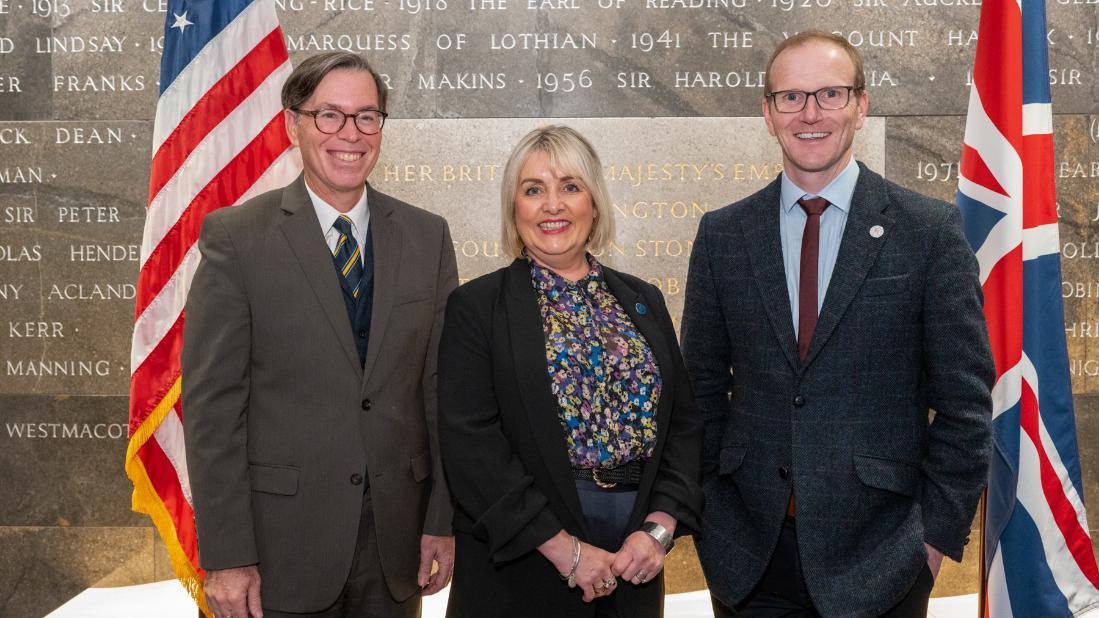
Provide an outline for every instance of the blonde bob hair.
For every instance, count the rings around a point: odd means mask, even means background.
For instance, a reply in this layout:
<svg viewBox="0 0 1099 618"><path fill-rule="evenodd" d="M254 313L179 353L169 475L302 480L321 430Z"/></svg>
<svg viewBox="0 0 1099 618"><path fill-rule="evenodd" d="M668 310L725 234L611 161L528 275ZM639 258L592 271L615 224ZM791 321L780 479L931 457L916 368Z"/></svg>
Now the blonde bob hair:
<svg viewBox="0 0 1099 618"><path fill-rule="evenodd" d="M601 162L592 145L574 129L561 125L551 125L538 128L525 135L514 148L505 166L501 184L501 205L502 245L505 252L512 257L524 257L524 245L515 223L516 197L522 168L532 153L538 150L547 154L551 165L563 173L574 177L584 184L591 195L594 219L587 243L587 250L598 251L609 245L615 234L614 222Z"/></svg>

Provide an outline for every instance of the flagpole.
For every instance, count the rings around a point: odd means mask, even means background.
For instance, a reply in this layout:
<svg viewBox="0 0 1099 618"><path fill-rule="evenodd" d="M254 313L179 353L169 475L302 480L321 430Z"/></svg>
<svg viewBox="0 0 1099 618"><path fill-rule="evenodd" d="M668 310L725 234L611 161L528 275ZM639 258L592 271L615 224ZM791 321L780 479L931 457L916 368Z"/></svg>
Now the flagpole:
<svg viewBox="0 0 1099 618"><path fill-rule="evenodd" d="M978 550L979 570L978 607L978 614L977 618L985 618L987 615L987 576L985 558L985 541L987 521L986 516L987 486L982 492L979 504L979 522L980 526Z"/></svg>

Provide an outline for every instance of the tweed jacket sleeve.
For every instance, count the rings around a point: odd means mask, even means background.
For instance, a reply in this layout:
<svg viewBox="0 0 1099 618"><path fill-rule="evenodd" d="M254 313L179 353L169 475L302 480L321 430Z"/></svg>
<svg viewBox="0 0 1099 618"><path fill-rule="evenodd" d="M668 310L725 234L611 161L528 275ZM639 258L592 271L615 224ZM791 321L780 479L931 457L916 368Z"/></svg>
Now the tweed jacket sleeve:
<svg viewBox="0 0 1099 618"><path fill-rule="evenodd" d="M694 393L696 403L703 422L702 474L704 478L716 472L722 435L730 409L729 395L733 387L733 378L729 366L730 350L728 338L724 336L725 324L716 287L708 249L711 215L702 216L691 255L681 330L683 355Z"/></svg>
<svg viewBox="0 0 1099 618"><path fill-rule="evenodd" d="M978 264L964 236L958 208L941 208L941 220L936 237L927 252L928 267L921 320L923 337L923 365L927 381L928 402L935 415L928 429L927 452L924 460L925 490L921 504L926 542L956 560L960 560L973 512L987 478L988 461L991 453L991 389L995 374L982 307L983 296L980 285Z"/></svg>

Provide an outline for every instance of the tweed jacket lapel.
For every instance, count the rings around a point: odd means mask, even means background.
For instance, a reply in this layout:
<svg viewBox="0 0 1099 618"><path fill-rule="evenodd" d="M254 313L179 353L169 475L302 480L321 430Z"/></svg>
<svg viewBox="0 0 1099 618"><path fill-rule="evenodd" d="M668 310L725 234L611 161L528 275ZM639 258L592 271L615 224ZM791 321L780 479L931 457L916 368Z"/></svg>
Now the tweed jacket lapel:
<svg viewBox="0 0 1099 618"><path fill-rule="evenodd" d="M334 265L318 220L305 186L304 175L300 176L283 190L281 208L288 216L281 221L280 227L287 241L330 323L353 370L358 374L361 370L342 291Z"/></svg>
<svg viewBox="0 0 1099 618"><path fill-rule="evenodd" d="M804 366L808 366L826 343L844 315L888 239L894 220L883 213L889 206L887 193L882 177L866 168L863 164L859 163L860 171L835 267L829 284ZM875 226L880 226L882 233L875 236L870 233Z"/></svg>
<svg viewBox="0 0 1099 618"><path fill-rule="evenodd" d="M545 335L541 316L527 260L515 259L505 274L505 303L515 374L520 386L519 391L544 462L554 483L578 529L586 531L585 520L573 479L562 427L559 420L557 402L553 395L547 368Z"/></svg>
<svg viewBox="0 0 1099 618"><path fill-rule="evenodd" d="M763 302L763 306L776 338L792 369L797 370L799 366L796 337L793 328L781 243L779 223L780 193L780 180L776 179L762 191L757 199L747 206L747 214L741 219L742 241L750 259L756 284Z"/></svg>
<svg viewBox="0 0 1099 618"><path fill-rule="evenodd" d="M363 376L369 376L381 353L380 348L385 338L379 335L384 332L391 314L395 297L401 284L406 282L399 281L401 252L403 233L393 218L394 206L390 199L367 184L367 201L370 214L369 225L373 256L373 302L370 331L380 336L371 336L363 367Z"/></svg>

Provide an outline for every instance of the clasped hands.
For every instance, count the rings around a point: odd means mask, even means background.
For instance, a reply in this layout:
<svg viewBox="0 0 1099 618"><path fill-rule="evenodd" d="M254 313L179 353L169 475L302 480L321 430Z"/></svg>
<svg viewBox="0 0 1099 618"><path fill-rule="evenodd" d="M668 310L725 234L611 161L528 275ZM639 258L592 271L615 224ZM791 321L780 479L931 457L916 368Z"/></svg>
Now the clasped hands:
<svg viewBox="0 0 1099 618"><path fill-rule="evenodd" d="M555 566L563 579L568 579L569 585L581 588L584 602L590 602L598 597L608 596L614 592L620 578L638 586L654 578L663 568L665 556L664 548L649 534L639 531L630 534L617 552L612 553L586 543L579 542L579 559L573 570L574 550L573 537L562 530L539 548L542 552Z"/></svg>

